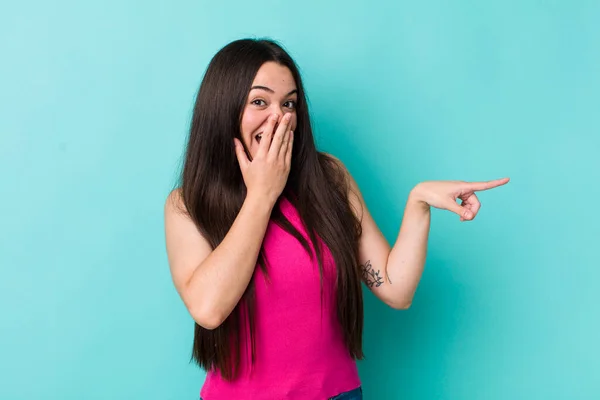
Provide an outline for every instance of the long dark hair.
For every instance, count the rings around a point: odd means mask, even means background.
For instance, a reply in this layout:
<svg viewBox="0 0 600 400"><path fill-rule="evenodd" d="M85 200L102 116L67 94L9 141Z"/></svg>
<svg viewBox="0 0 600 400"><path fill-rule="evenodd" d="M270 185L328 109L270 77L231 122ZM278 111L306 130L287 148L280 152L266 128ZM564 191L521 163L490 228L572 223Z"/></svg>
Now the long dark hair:
<svg viewBox="0 0 600 400"><path fill-rule="evenodd" d="M298 92L297 117L291 168L283 195L297 208L314 248L323 280L323 257L317 238L321 238L333 255L337 271L336 290L337 316L344 335L344 340L350 354L357 359L362 359L363 305L358 260L358 240L360 236L360 223L351 209L348 197L348 185L341 167L334 159L317 151L312 133L305 93L297 66L282 46L271 39L243 39L229 43L214 56L207 69L197 95L188 140L181 180L181 190L185 209L214 250L227 234L242 206L247 192L234 150L233 137L240 138L241 118L251 85L259 68L266 62L272 61L288 68L294 77ZM238 375L240 360L240 339L248 324L252 346L252 363L255 359L254 342L254 277L237 306L224 322L215 330L207 330L196 323L192 357L204 370L218 370L225 379L233 379ZM309 254L314 257L307 241L282 214L276 205L270 218L297 238ZM263 271L268 274L268 262L262 247L257 262Z"/></svg>

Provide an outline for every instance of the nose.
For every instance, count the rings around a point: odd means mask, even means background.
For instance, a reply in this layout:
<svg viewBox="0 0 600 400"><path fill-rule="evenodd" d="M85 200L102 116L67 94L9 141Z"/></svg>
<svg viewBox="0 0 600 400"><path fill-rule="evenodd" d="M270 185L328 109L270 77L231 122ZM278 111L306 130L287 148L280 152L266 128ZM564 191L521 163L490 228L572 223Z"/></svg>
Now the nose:
<svg viewBox="0 0 600 400"><path fill-rule="evenodd" d="M276 114L277 116L277 122L279 123L285 114L284 113L281 109L280 107L275 107L275 109L270 113L272 114Z"/></svg>
<svg viewBox="0 0 600 400"><path fill-rule="evenodd" d="M275 114L276 116L277 114L277 120L275 124L274 129L276 131L285 113L280 106L274 106L270 111L268 115L270 116Z"/></svg>

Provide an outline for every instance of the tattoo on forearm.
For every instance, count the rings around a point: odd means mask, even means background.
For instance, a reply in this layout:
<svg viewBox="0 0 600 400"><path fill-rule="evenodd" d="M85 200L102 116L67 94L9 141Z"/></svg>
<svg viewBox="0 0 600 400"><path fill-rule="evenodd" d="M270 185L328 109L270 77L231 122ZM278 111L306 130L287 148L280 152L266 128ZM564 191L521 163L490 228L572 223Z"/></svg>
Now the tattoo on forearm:
<svg viewBox="0 0 600 400"><path fill-rule="evenodd" d="M383 279L380 275L380 270L375 271L372 266L369 259L365 264L360 266L362 275L362 278L368 287L372 288L373 286L378 287L384 283Z"/></svg>

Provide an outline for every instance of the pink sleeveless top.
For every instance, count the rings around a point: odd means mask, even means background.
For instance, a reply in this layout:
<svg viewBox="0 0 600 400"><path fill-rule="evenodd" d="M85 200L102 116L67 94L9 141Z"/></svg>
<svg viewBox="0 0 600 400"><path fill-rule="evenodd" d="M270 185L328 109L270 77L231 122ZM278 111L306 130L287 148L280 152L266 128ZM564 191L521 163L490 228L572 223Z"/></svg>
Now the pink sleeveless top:
<svg viewBox="0 0 600 400"><path fill-rule="evenodd" d="M334 260L326 245L322 242L324 267L323 284L323 302L321 302L321 292L319 268L316 259L312 260L299 242L289 233L270 221L265 235L264 244L268 265L269 283L258 266L255 270L256 302L255 349L256 357L254 367L250 368L250 343L248 337L240 343L242 358L240 374L236 380L231 382L222 379L218 371L208 371L205 382L200 393L203 400L214 400L251 399L256 400L291 399L327 399L360 386L356 363L344 345L341 327L337 319L335 296L335 279L336 273ZM282 212L300 233L310 242L296 209L288 200L282 198L280 204Z"/></svg>

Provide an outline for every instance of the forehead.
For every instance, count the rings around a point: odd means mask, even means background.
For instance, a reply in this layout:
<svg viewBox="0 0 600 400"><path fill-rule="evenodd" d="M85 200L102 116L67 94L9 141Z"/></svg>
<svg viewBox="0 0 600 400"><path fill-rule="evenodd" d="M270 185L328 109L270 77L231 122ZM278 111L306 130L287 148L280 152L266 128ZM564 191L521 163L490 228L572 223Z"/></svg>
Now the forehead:
<svg viewBox="0 0 600 400"><path fill-rule="evenodd" d="M290 70L286 67L274 62L266 62L258 70L253 82L253 86L257 85L269 87L275 91L285 91L286 93L296 88L296 84Z"/></svg>

